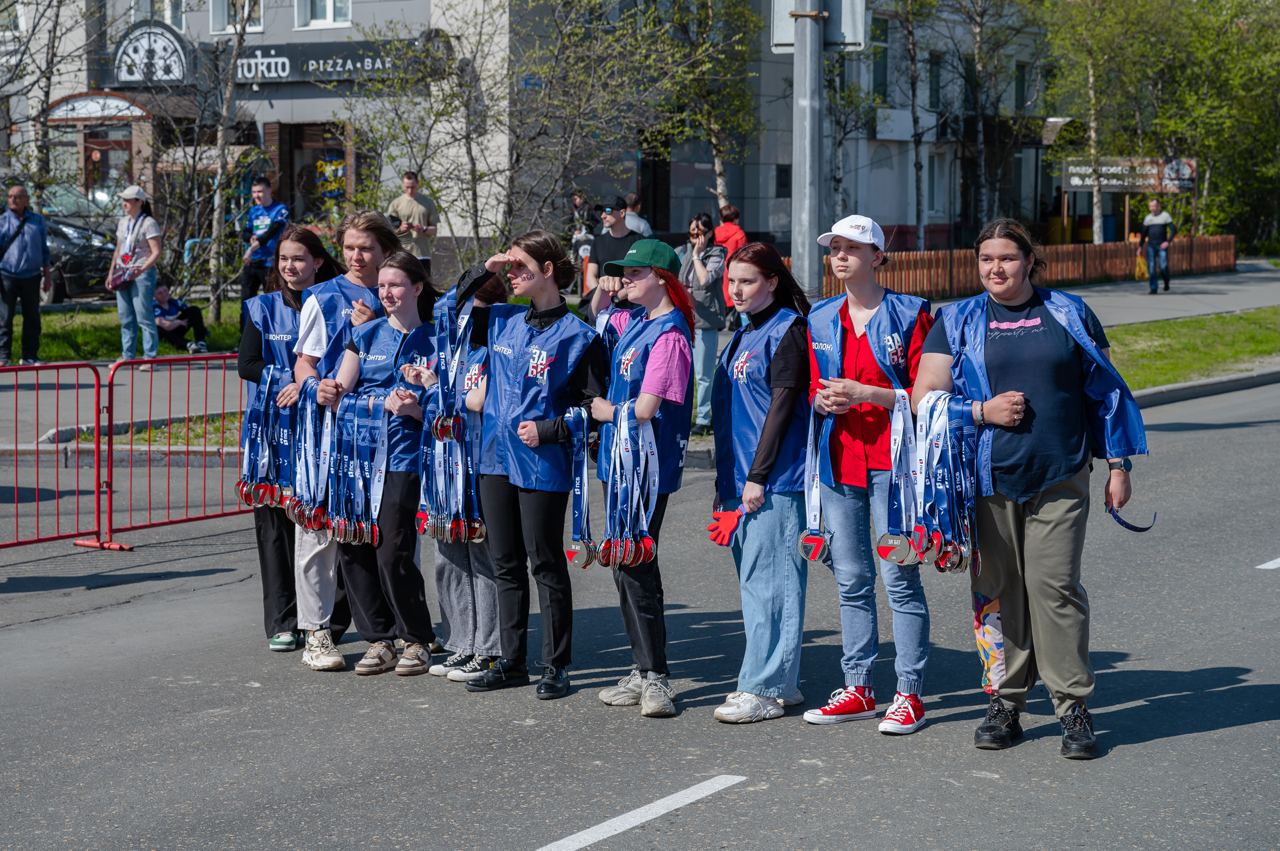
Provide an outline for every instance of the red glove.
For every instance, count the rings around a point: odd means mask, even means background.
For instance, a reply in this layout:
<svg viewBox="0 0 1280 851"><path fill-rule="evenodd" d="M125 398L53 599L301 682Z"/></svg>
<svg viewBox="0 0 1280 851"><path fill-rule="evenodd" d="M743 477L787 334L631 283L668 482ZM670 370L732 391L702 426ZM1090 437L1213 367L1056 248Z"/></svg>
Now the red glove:
<svg viewBox="0 0 1280 851"><path fill-rule="evenodd" d="M735 535L741 519L745 515L742 506L732 511L713 511L713 522L706 527L710 541L720 546L729 546Z"/></svg>

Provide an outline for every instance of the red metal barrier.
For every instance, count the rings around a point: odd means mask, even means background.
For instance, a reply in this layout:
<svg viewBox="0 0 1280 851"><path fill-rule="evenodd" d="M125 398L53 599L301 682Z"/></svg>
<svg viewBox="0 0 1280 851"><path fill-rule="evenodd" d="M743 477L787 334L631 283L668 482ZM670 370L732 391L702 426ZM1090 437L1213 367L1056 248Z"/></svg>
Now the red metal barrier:
<svg viewBox="0 0 1280 851"><path fill-rule="evenodd" d="M120 361L108 373L103 427L105 448L101 462L105 498L99 542L84 545L115 549L129 549L114 538L119 533L245 513L250 510L235 498L233 485L238 478L240 417L245 407L245 385L236 373L236 354L215 354Z"/></svg>
<svg viewBox="0 0 1280 851"><path fill-rule="evenodd" d="M9 527L9 534L0 533L0 548L47 542L87 535L99 539L100 497L97 472L100 468L99 413L101 406L101 378L97 368L85 361L41 365L0 367L0 434L11 434L11 439L0 451L0 464L13 466L12 487L0 486L0 528Z"/></svg>

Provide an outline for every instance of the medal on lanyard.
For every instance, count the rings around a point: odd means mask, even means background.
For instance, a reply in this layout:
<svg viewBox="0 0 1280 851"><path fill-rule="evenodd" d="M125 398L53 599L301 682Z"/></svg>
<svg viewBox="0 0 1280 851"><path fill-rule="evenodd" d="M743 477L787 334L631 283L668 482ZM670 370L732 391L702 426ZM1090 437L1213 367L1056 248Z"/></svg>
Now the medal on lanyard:
<svg viewBox="0 0 1280 851"><path fill-rule="evenodd" d="M467 412L466 417L470 423L468 439L462 443L465 456L467 480L466 507L468 528L468 541L475 543L483 542L487 537L487 529L480 512L478 481L478 455L482 448L480 415L474 412Z"/></svg>
<svg viewBox="0 0 1280 851"><path fill-rule="evenodd" d="M918 564L919 557L912 546L908 532L915 528L916 478L913 468L916 448L915 429L912 421L909 396L904 389L896 389L895 403L891 416L890 446L891 474L887 528L877 541L877 553L884 560L901 565Z"/></svg>
<svg viewBox="0 0 1280 851"><path fill-rule="evenodd" d="M817 414L811 409L806 449L804 474L805 478L805 490L806 528L799 539L799 549L802 557L809 561L824 561L827 557L829 546L827 537L822 530L820 491L820 471L818 447L820 429L818 425Z"/></svg>
<svg viewBox="0 0 1280 851"><path fill-rule="evenodd" d="M647 563L653 561L657 554L656 543L649 531L649 525L656 507L660 482L659 476L660 472L656 438L652 420L639 424L638 433L638 447L643 465L636 475L637 483L642 499L638 500L637 535L638 550L637 563Z"/></svg>
<svg viewBox="0 0 1280 851"><path fill-rule="evenodd" d="M572 510L572 535L570 545L564 550L570 566L586 569L596 560L597 549L591 535L590 512L590 498L588 486L587 433L589 429L589 416L585 408L573 407L566 412L565 421L570 431L573 473Z"/></svg>
<svg viewBox="0 0 1280 851"><path fill-rule="evenodd" d="M916 453L913 472L916 490L916 520L911 533L912 545L921 562L929 563L937 557L933 533L935 529L933 497L934 487L932 468L945 436L946 425L945 412L945 401L941 406L944 416L939 424L934 412L940 400L949 395L941 391L930 391L920 402L917 413Z"/></svg>

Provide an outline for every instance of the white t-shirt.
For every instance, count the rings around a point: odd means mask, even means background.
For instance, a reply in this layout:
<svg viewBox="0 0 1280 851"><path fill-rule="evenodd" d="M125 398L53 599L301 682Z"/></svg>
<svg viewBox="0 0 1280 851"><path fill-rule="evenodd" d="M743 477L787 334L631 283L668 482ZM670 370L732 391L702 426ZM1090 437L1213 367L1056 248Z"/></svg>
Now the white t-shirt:
<svg viewBox="0 0 1280 851"><path fill-rule="evenodd" d="M140 216L141 221L137 222L128 216L122 216L118 221L116 243L120 248L121 258L129 256L128 266L140 266L151 254L149 239L161 237L159 225L152 216Z"/></svg>
<svg viewBox="0 0 1280 851"><path fill-rule="evenodd" d="M329 335L326 323L316 299L307 299L301 308L295 354L321 358L327 353L329 341Z"/></svg>

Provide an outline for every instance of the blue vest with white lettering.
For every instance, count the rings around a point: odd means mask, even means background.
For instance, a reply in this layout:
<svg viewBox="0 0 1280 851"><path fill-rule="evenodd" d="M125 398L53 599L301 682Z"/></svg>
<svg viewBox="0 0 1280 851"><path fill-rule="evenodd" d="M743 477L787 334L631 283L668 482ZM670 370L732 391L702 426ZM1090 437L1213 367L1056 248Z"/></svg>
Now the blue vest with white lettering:
<svg viewBox="0 0 1280 851"><path fill-rule="evenodd" d="M465 431L468 450L477 464L484 458L493 456L496 452L496 425L492 418L485 417L480 413L466 410L466 424ZM456 390L465 408L465 396L472 388L477 386L488 373L488 348L476 346L471 348L457 378Z"/></svg>
<svg viewBox="0 0 1280 851"><path fill-rule="evenodd" d="M483 416L494 423L494 453L484 455L481 473L506 476L518 488L567 493L572 486L570 444L553 443L531 448L518 439L516 428L520 422L553 419L564 415L573 400L567 398L568 381L596 334L592 328L570 313L541 330L524 321L529 307L497 303L489 308L489 379Z"/></svg>
<svg viewBox="0 0 1280 851"><path fill-rule="evenodd" d="M1083 390L1093 456L1098 457L1125 457L1148 453L1145 430L1140 410L1124 380L1089 335L1084 324L1083 302L1079 297L1056 290L1035 287L1051 316L1064 328L1085 354ZM969 400L987 400L992 398L985 358L988 294L983 293L959 302L943 306L937 315L944 323L950 348L954 355L952 366L953 392ZM993 430L987 426L978 430L978 475L982 496L993 495L993 478L991 470Z"/></svg>
<svg viewBox="0 0 1280 851"><path fill-rule="evenodd" d="M654 319L646 319L643 307L631 310L631 319L613 349L608 400L617 406L640 395L649 356L654 345L663 333L675 329L690 340L691 334L683 313L674 309ZM652 421L659 462L659 494L668 494L680 489L692 416L692 372L687 378L684 402L677 404L663 399ZM611 458L614 427L610 422L600 426L600 459ZM597 463L597 475L600 480L606 480L608 463Z"/></svg>
<svg viewBox="0 0 1280 851"><path fill-rule="evenodd" d="M929 302L917 296L902 294L886 289L882 302L869 319L865 331L871 352L881 370L895 389L908 389L911 383L909 372L909 349L919 314L930 310ZM844 330L840 314L847 295L839 295L822 301L815 305L808 316L810 337L820 378L843 377ZM835 416L819 414L819 469L821 483L835 487L829 449L831 434L836 420Z"/></svg>
<svg viewBox="0 0 1280 851"><path fill-rule="evenodd" d="M360 377L353 392L372 393L384 396L396 387L408 388L420 393L421 388L403 382L400 367L405 364L429 366L435 357L431 325L423 324L406 334L393 327L388 319L380 318L366 323L352 330L351 341L360 357ZM388 470L394 472L415 472L421 474L419 455L423 422L413 417L392 415L388 422Z"/></svg>
<svg viewBox="0 0 1280 851"><path fill-rule="evenodd" d="M770 369L775 352L799 314L783 307L758 330L749 326L739 328L720 356L712 387L712 417L718 427L715 432L716 486L720 500L738 499L745 487L771 404ZM810 405L805 391L797 400L765 488L766 492L791 493L802 491L804 483L804 457Z"/></svg>
<svg viewBox="0 0 1280 851"><path fill-rule="evenodd" d="M294 348L299 327L299 312L285 303L279 291L256 296L243 303L242 310L246 316L246 321L250 323L259 331L262 342L262 354L266 364L286 369L291 375L295 360ZM247 394L246 410L254 405L257 389L256 382L246 382ZM309 298L309 290L302 293L302 300Z"/></svg>
<svg viewBox="0 0 1280 851"><path fill-rule="evenodd" d="M316 299L328 332L328 348L317 366L317 374L322 378L333 376L341 362L353 329L350 319L354 303L357 299L361 300L374 311L375 316L381 317L385 314L376 290L352 282L344 274L328 281L313 285L307 292Z"/></svg>

